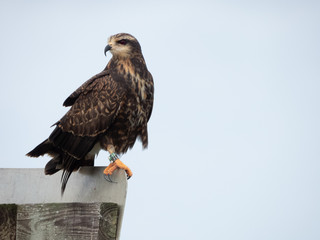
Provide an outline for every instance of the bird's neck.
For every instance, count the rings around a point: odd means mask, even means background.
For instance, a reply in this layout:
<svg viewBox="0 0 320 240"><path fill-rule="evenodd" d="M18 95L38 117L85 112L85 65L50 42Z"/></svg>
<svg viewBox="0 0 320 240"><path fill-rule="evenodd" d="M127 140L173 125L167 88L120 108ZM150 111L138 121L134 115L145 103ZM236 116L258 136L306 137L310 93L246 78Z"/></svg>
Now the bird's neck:
<svg viewBox="0 0 320 240"><path fill-rule="evenodd" d="M118 74L125 75L130 75L132 76L141 75L142 71L145 71L146 68L145 63L143 56L137 57L125 58L117 57L113 56L109 62L106 68L112 71L116 71Z"/></svg>

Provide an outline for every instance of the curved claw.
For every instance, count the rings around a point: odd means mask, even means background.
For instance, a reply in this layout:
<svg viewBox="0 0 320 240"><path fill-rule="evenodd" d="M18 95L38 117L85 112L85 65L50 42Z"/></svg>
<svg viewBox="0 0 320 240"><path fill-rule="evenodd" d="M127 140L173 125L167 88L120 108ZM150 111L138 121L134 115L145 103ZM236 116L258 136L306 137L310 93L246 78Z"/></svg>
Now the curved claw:
<svg viewBox="0 0 320 240"><path fill-rule="evenodd" d="M111 182L112 182L110 178L110 175L103 174L104 177L106 181Z"/></svg>
<svg viewBox="0 0 320 240"><path fill-rule="evenodd" d="M104 176L105 180L111 183L118 183L116 182L111 179L111 175L107 174L109 175L104 174Z"/></svg>

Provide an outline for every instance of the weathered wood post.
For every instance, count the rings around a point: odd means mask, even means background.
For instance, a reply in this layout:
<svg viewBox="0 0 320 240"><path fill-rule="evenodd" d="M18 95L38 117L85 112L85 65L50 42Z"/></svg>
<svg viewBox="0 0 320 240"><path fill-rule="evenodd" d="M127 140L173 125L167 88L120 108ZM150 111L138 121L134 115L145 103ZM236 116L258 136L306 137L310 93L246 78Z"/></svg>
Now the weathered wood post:
<svg viewBox="0 0 320 240"><path fill-rule="evenodd" d="M115 183L111 183L105 180L103 176L104 167L83 167L78 172L74 172L70 178L65 192L62 198L60 194L60 173L50 176L45 176L42 169L0 169L0 239L14 239L18 240L27 239L104 239L119 239L122 219L125 203L127 187L126 173L122 170L118 170L113 174L112 178Z"/></svg>

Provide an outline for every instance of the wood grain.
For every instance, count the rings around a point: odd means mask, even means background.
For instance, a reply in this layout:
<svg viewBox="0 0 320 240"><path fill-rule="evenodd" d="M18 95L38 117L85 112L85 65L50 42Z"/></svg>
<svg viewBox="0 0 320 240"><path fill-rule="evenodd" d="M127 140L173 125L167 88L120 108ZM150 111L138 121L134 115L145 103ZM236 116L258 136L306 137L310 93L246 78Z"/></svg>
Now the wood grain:
<svg viewBox="0 0 320 240"><path fill-rule="evenodd" d="M0 207L0 239L9 240L14 240L16 236L16 223L17 209L17 205L13 204L1 204Z"/></svg>
<svg viewBox="0 0 320 240"><path fill-rule="evenodd" d="M99 229L98 239L116 239L117 234L118 224L119 208L116 204L104 203L105 204L101 204L100 209L101 216L100 220Z"/></svg>
<svg viewBox="0 0 320 240"><path fill-rule="evenodd" d="M118 218L119 209L117 204L111 203L53 203L49 204L27 204L18 206L17 221L17 240L24 239L77 239L81 240L92 239L100 239L115 240L116 238Z"/></svg>

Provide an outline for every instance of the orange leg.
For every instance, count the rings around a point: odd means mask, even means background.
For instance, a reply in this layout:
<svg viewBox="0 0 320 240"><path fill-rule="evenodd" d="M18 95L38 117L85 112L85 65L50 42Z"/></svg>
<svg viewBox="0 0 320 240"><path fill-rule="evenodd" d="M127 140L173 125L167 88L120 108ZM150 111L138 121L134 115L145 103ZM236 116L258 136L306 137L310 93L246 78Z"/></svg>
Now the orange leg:
<svg viewBox="0 0 320 240"><path fill-rule="evenodd" d="M104 173L104 174L108 175L109 174L109 170L114 167L115 163L113 162L112 162L105 168ZM112 172L114 171L113 169Z"/></svg>
<svg viewBox="0 0 320 240"><path fill-rule="evenodd" d="M126 172L128 179L133 175L132 171L123 163L118 159L114 161L115 162L110 163L108 167L104 170L104 174L108 175L112 175L113 172L117 169L124 169Z"/></svg>
<svg viewBox="0 0 320 240"><path fill-rule="evenodd" d="M120 161L118 156L117 155L114 151L114 149L113 145L108 145L107 151L108 150L110 154L109 158L110 162L110 163L104 171L104 174L108 176L109 179L112 183L112 181L110 178L110 177L115 170L118 169L124 169L126 172L128 180L132 175L132 171L124 164Z"/></svg>

